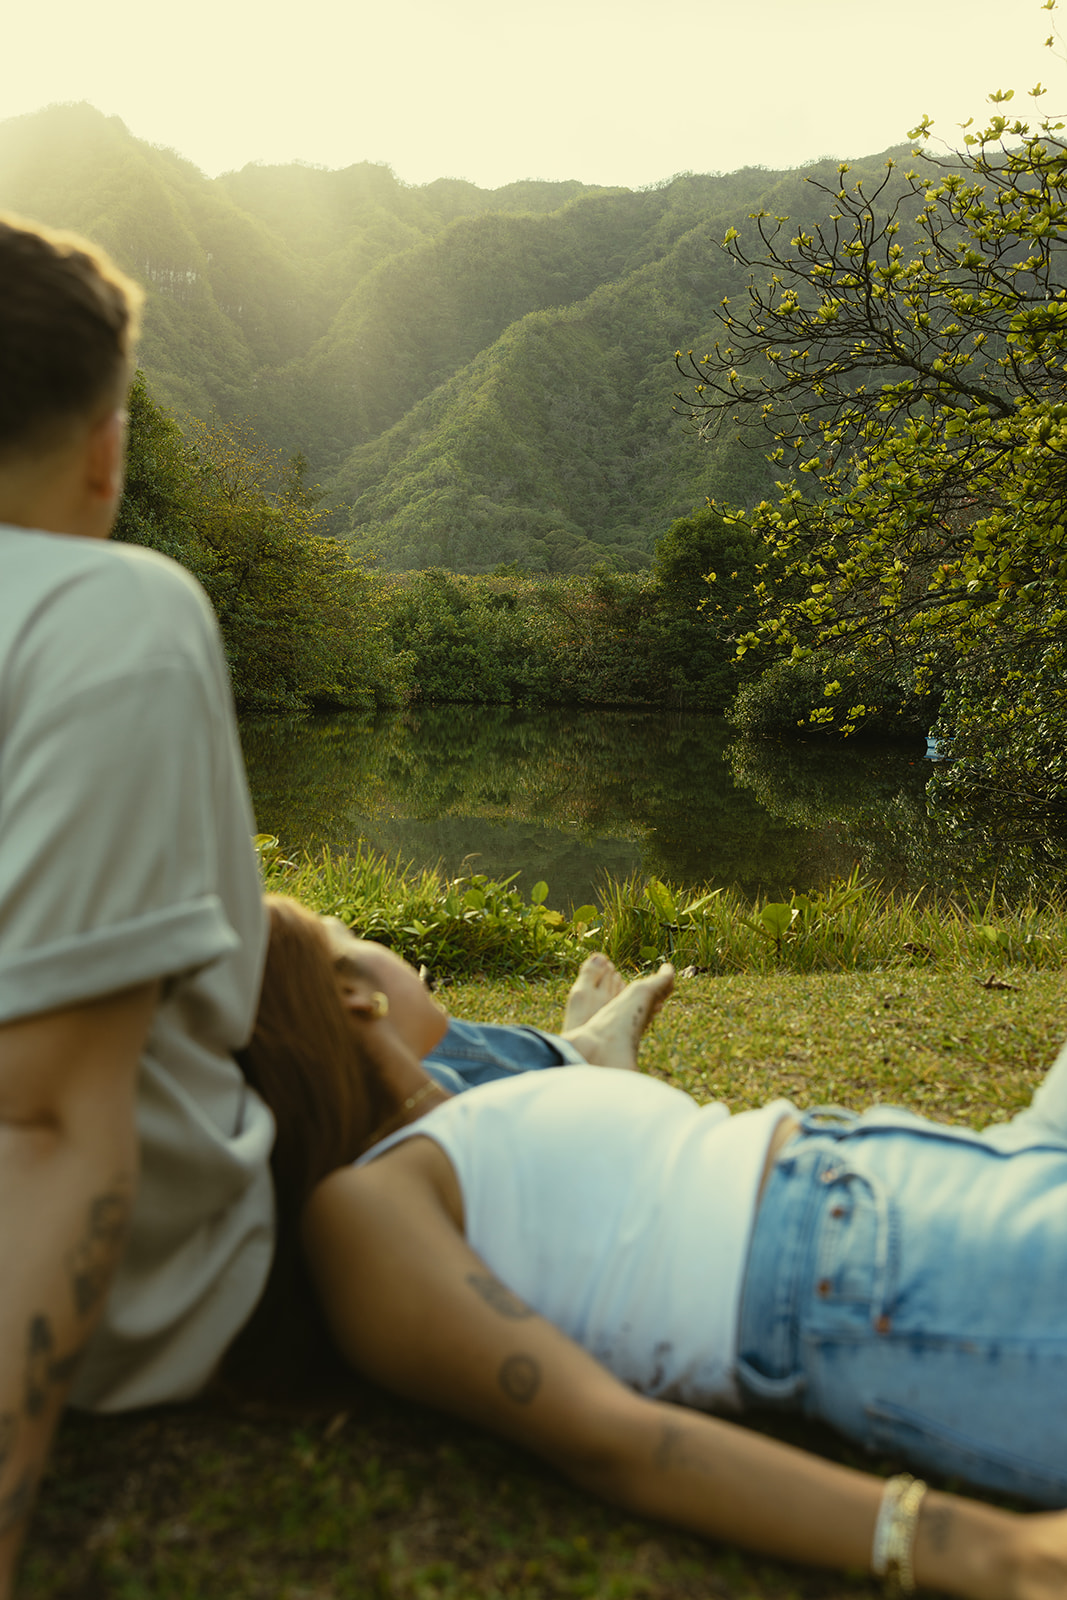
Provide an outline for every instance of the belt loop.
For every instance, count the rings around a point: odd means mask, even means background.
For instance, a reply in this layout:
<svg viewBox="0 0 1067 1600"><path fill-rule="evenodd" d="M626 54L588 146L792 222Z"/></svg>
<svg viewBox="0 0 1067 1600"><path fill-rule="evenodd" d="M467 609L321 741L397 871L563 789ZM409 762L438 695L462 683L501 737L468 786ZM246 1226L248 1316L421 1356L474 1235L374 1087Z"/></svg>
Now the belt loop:
<svg viewBox="0 0 1067 1600"><path fill-rule="evenodd" d="M846 1108L835 1105L811 1107L801 1115L800 1128L804 1134L821 1134L833 1139L843 1138L852 1131L859 1120L858 1114Z"/></svg>

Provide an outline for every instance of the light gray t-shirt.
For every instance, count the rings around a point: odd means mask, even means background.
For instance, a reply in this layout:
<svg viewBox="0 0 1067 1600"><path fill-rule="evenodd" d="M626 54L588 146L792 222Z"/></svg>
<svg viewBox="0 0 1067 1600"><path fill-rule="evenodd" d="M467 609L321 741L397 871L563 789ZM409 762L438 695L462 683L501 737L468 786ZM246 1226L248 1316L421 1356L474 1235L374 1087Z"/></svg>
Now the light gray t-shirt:
<svg viewBox="0 0 1067 1600"><path fill-rule="evenodd" d="M142 1059L137 1110L142 1165L128 1248L73 1390L74 1403L109 1410L184 1398L200 1389L258 1299L272 1258L273 1212L269 1164L273 1127L269 1111L245 1086L230 1052L246 1041L254 1018L266 936L250 806L233 716L228 678L213 614L196 581L166 557L135 547L0 526L0 1023L90 999L148 979L164 979L164 994Z"/></svg>

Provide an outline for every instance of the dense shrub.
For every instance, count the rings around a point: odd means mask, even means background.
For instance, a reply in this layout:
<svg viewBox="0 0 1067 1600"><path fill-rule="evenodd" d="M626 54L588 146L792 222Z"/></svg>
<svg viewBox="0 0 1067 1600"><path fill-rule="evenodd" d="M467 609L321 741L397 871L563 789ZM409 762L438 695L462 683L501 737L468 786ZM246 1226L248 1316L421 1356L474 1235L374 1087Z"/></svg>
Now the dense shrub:
<svg viewBox="0 0 1067 1600"><path fill-rule="evenodd" d="M239 425L189 423L189 436L151 398L139 373L129 396L129 441L126 487L114 536L157 549L179 561L202 582L219 618L236 701L242 708L276 711L327 705L368 708L397 704L407 693L410 659L392 649L385 630L381 581L353 562L343 542L321 536L315 496L305 490L299 457L287 469Z"/></svg>
<svg viewBox="0 0 1067 1600"><path fill-rule="evenodd" d="M917 738L927 732L937 711L934 696L916 699L909 686L895 679L892 669L854 657L809 657L777 660L758 677L743 685L727 714L732 724L747 737L824 736L841 738L842 727L833 723L832 713L820 714L819 706L836 698L850 707L850 732L889 738Z"/></svg>
<svg viewBox="0 0 1067 1600"><path fill-rule="evenodd" d="M390 637L395 650L411 653L416 694L425 700L504 704L669 704L721 711L737 683L729 644L709 645L704 636L711 632L709 620L694 607L689 613L664 602L664 589L646 574L617 574L601 569L589 576L544 579L508 575L470 577L437 570L405 574L392 581L388 603Z"/></svg>
<svg viewBox="0 0 1067 1600"><path fill-rule="evenodd" d="M485 703L658 704L721 712L735 693L745 667L736 656L736 638L750 626L757 552L751 537L709 509L675 522L659 543L651 573L618 573L600 565L590 575L532 576L511 569L484 576L455 575L441 569L399 575L389 588L389 629L393 648L411 654L416 692L423 700Z"/></svg>

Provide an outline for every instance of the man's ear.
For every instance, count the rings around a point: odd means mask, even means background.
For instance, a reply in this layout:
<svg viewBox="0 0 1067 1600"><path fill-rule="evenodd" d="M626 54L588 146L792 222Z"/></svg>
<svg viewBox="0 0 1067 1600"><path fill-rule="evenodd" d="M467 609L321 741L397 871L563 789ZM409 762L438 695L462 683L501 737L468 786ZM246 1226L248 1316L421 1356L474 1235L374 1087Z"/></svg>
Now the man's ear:
<svg viewBox="0 0 1067 1600"><path fill-rule="evenodd" d="M117 503L122 491L125 456L126 412L117 408L92 426L87 442L85 461L85 486L92 500L113 505Z"/></svg>

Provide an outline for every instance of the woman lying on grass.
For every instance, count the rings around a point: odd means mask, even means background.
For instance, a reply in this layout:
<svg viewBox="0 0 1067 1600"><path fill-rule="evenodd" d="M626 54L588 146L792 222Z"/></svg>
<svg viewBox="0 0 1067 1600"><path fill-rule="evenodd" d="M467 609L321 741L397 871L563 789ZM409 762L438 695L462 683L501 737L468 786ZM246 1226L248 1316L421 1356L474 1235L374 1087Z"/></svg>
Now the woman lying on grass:
<svg viewBox="0 0 1067 1600"><path fill-rule="evenodd" d="M1025 1114L981 1136L894 1110L803 1115L785 1100L733 1117L650 1078L577 1067L513 1079L449 1100L383 1138L353 1167L375 1132L409 1116L418 1064L402 1018L316 917L275 901L263 1006L246 1068L279 1117L277 1175L281 1216L295 1218L335 1341L356 1369L397 1392L484 1425L538 1452L579 1484L634 1511L787 1559L885 1574L907 1593L917 1584L965 1596L1035 1600L1067 1593L1067 1513L1016 1515L895 1477L886 1483L706 1414L777 1403L833 1424L854 1442L1048 1506L1067 1506L1067 1067L1057 1068ZM590 1053L631 1066L641 1032L671 986L669 969L617 992L585 1025ZM420 1113L437 1095L414 1091Z"/></svg>

